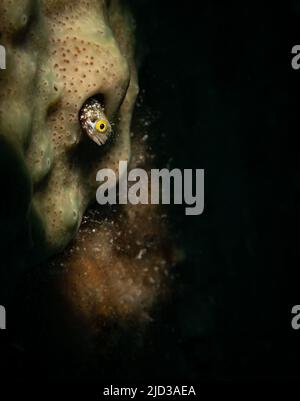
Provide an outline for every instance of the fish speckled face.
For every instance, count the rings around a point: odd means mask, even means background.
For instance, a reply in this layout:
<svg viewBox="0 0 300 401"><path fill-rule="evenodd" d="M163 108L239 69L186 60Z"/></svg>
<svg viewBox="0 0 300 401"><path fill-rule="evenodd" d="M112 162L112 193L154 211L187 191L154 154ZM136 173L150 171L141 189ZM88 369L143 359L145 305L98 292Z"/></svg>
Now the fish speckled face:
<svg viewBox="0 0 300 401"><path fill-rule="evenodd" d="M83 131L96 143L100 146L105 144L107 140L108 140L112 133L112 129L111 125L106 117L104 113L104 109L101 104L99 100L95 98L89 98L84 104L80 112L79 118Z"/></svg>

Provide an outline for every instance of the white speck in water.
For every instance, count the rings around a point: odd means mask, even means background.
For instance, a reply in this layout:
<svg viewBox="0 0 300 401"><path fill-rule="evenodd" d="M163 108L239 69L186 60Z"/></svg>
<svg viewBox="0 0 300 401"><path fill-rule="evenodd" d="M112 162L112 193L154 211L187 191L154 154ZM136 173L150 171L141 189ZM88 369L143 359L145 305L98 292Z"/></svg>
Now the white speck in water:
<svg viewBox="0 0 300 401"><path fill-rule="evenodd" d="M140 260L140 258L141 260L143 256L146 252L147 251L146 248L144 248L140 250L136 258Z"/></svg>

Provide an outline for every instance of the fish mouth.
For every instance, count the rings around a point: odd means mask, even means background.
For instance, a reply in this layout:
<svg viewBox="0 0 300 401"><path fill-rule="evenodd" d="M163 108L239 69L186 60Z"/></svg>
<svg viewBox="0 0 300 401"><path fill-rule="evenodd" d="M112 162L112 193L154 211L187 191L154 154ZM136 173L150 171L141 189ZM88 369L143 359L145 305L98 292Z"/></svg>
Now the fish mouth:
<svg viewBox="0 0 300 401"><path fill-rule="evenodd" d="M112 130L109 134L104 134L98 133L94 134L92 138L94 142L98 144L100 146L104 145L109 139L113 134Z"/></svg>

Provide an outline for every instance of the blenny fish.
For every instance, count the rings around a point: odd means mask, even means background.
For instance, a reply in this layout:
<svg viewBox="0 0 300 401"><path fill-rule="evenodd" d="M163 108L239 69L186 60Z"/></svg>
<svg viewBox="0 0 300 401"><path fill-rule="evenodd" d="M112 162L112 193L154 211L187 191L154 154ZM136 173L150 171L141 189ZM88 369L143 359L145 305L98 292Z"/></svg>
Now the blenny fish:
<svg viewBox="0 0 300 401"><path fill-rule="evenodd" d="M96 97L92 97L87 100L82 107L80 111L79 118L83 131L96 143L100 146L105 144L107 140L108 140L112 133L112 128L110 123L105 115L104 108L101 103Z"/></svg>

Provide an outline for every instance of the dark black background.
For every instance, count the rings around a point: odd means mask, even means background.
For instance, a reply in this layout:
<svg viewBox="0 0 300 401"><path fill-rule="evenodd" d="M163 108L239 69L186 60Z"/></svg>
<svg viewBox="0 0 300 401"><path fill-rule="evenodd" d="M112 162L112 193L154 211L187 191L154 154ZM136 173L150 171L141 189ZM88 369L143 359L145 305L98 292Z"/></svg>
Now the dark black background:
<svg viewBox="0 0 300 401"><path fill-rule="evenodd" d="M291 329L291 307L300 303L300 267L298 262L299 226L299 193L300 177L298 164L297 129L292 129L292 123L297 121L297 110L292 112L292 103L297 104L300 72L291 70L291 46L300 43L300 6L297 2L274 5L252 2L232 4L209 1L130 0L137 23L138 54L141 61L140 76L143 103L156 116L153 122L156 145L160 148L162 164L168 161L173 168L205 168L205 212L200 216L185 216L182 208L174 209L173 230L185 250L186 260L176 270L175 297L162 313L161 319L150 328L143 355L112 360L108 373L112 379L185 381L207 379L262 379L297 378L300 372L300 333ZM84 372L89 377L96 378L98 373ZM15 368L16 358L12 355L11 370ZM22 371L23 365L15 369Z"/></svg>
<svg viewBox="0 0 300 401"><path fill-rule="evenodd" d="M300 333L291 329L291 307L299 302L299 264L298 260L299 224L299 183L298 148L296 144L297 130L290 128L297 115L291 108L298 95L300 73L291 69L291 47L299 42L300 6L297 2L272 5L263 2L219 3L213 1L183 2L146 0L134 2L140 38L145 42L141 49L144 59L140 80L141 87L146 89L146 103L160 114L157 123L157 132L166 133L166 141L158 138L172 157L172 167L205 169L205 212L199 217L178 217L174 231L180 232L187 256L186 262L180 267L176 300L166 314L166 328L163 339L158 340L161 350L158 364L156 353L151 366L157 377L182 379L249 378L270 379L298 377L299 370Z"/></svg>

